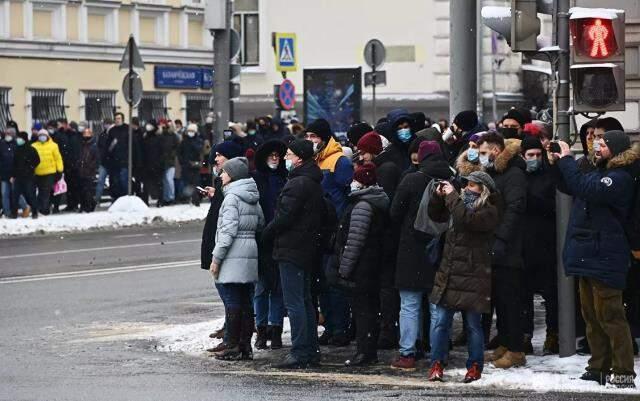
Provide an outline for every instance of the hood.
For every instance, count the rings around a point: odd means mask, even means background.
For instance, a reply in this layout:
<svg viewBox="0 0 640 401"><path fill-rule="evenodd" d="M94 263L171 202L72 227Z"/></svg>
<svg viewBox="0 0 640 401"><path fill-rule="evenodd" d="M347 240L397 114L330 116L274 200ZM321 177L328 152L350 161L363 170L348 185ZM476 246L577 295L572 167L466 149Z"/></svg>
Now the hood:
<svg viewBox="0 0 640 401"><path fill-rule="evenodd" d="M373 206L377 208L382 211L387 211L390 205L390 201L388 196L380 186L375 185L359 190L352 192L348 195L351 199L358 200L364 200L368 202Z"/></svg>
<svg viewBox="0 0 640 401"><path fill-rule="evenodd" d="M223 188L224 196L231 194L238 196L241 200L249 204L257 204L259 199L259 193L255 181L251 178L246 178L235 181L233 181Z"/></svg>
<svg viewBox="0 0 640 401"><path fill-rule="evenodd" d="M322 183L323 176L322 172L315 162L312 160L310 160L295 169L289 173L289 178L290 180L296 177L301 176L305 176L310 178L318 183Z"/></svg>
<svg viewBox="0 0 640 401"><path fill-rule="evenodd" d="M419 171L431 177L439 179L448 179L455 175L455 171L449 165L441 154L431 154L421 161Z"/></svg>
<svg viewBox="0 0 640 401"><path fill-rule="evenodd" d="M513 138L505 140L505 147L504 151L499 154L496 158L494 164L495 171L498 173L502 173L506 171L512 163L517 163L519 168L526 169L526 162L520 157L521 149L521 140Z"/></svg>
<svg viewBox="0 0 640 401"><path fill-rule="evenodd" d="M455 167L458 172L460 176L465 177L473 172L482 170L482 166L478 163L474 163L470 162L467 158L467 150L463 151L458 157L456 161Z"/></svg>
<svg viewBox="0 0 640 401"><path fill-rule="evenodd" d="M255 161L256 169L261 172L268 172L272 171L267 165L267 159L269 155L273 152L277 152L279 154L281 159L279 168L275 171L277 171L284 167L285 164L284 157L287 148L283 141L275 139L267 141L258 147L255 154Z"/></svg>
<svg viewBox="0 0 640 401"><path fill-rule="evenodd" d="M326 146L317 154L315 158L319 162L338 152L342 153L342 147L334 138L330 138L330 139Z"/></svg>
<svg viewBox="0 0 640 401"><path fill-rule="evenodd" d="M611 159L607 164L607 169L624 168L631 166L635 167L640 159L640 156L635 149L628 149Z"/></svg>
<svg viewBox="0 0 640 401"><path fill-rule="evenodd" d="M588 156L588 149L586 137L586 133L588 128L595 128L597 122L597 118L595 118L591 120L582 125L579 132L579 135L582 147L583 153L586 156Z"/></svg>
<svg viewBox="0 0 640 401"><path fill-rule="evenodd" d="M401 121L405 120L411 123L412 121L409 112L405 109L401 108L399 109L395 109L391 111L387 114L387 118L389 122L390 127L389 127L391 131L395 131L397 126Z"/></svg>

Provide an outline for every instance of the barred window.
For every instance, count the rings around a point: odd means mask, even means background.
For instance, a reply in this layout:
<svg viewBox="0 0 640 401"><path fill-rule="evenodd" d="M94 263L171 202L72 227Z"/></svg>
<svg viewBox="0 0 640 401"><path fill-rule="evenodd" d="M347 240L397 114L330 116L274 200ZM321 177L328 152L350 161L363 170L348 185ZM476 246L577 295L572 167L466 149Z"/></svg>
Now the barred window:
<svg viewBox="0 0 640 401"><path fill-rule="evenodd" d="M30 89L31 101L31 114L32 120L45 123L51 120L66 118L66 107L64 101L65 89Z"/></svg>
<svg viewBox="0 0 640 401"><path fill-rule="evenodd" d="M167 118L167 101L165 92L144 92L140 103L138 106L138 116L141 123L145 123L150 120L153 119L157 121L162 118Z"/></svg>
<svg viewBox="0 0 640 401"><path fill-rule="evenodd" d="M236 31L240 34L241 41L240 52L240 64L250 66L259 64L259 9L258 0L236 0L234 3L233 26Z"/></svg>
<svg viewBox="0 0 640 401"><path fill-rule="evenodd" d="M116 107L116 91L102 91L97 90L93 91L83 91L84 96L85 120L89 123L90 127L95 131L97 127L101 127L105 119L113 119Z"/></svg>
<svg viewBox="0 0 640 401"><path fill-rule="evenodd" d="M9 102L9 94L10 88L0 88L0 132L5 130L7 122L12 119L10 111L10 107L12 106Z"/></svg>
<svg viewBox="0 0 640 401"><path fill-rule="evenodd" d="M186 121L191 122L191 121L200 122L204 121L208 112L212 110L211 104L212 102L212 98L211 94L199 93L189 93L185 95L186 99Z"/></svg>

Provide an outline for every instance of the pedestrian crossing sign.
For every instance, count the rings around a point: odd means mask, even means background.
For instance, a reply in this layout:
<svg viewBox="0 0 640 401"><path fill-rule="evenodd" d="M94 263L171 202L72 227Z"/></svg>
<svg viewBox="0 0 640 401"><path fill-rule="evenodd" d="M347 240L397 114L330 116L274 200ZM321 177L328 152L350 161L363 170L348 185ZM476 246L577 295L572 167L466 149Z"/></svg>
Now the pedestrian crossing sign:
<svg viewBox="0 0 640 401"><path fill-rule="evenodd" d="M276 47L276 70L289 72L298 70L297 69L296 33L276 33L275 41Z"/></svg>

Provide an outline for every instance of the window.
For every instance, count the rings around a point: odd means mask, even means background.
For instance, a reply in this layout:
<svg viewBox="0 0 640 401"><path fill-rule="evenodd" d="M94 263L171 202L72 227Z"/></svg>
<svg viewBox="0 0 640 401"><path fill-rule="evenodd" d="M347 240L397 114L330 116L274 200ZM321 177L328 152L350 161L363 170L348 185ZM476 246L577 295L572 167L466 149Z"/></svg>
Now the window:
<svg viewBox="0 0 640 401"><path fill-rule="evenodd" d="M153 119L157 121L162 118L167 118L167 106L166 93L160 92L144 92L140 103L138 106L138 116L142 123Z"/></svg>
<svg viewBox="0 0 640 401"><path fill-rule="evenodd" d="M4 131L6 128L6 122L12 119L10 111L11 104L10 103L9 96L10 88L0 88L0 131Z"/></svg>
<svg viewBox="0 0 640 401"><path fill-rule="evenodd" d="M195 93L191 94L185 94L186 102L186 121L190 122L192 121L198 122L203 122L208 112L212 110L211 104L212 100L211 94L201 93Z"/></svg>
<svg viewBox="0 0 640 401"><path fill-rule="evenodd" d="M96 126L100 127L105 119L113 119L116 107L116 91L83 91L84 99L85 119L94 131Z"/></svg>
<svg viewBox="0 0 640 401"><path fill-rule="evenodd" d="M239 32L241 38L240 55L240 63L247 66L259 64L259 19L258 0L236 0L234 4L235 10L233 17L233 25L235 30Z"/></svg>
<svg viewBox="0 0 640 401"><path fill-rule="evenodd" d="M119 12L118 8L110 4L92 4L81 7L80 12L80 24L79 28L80 34L80 39L82 42L103 43L117 43L119 31Z"/></svg>
<svg viewBox="0 0 640 401"><path fill-rule="evenodd" d="M24 7L25 18L24 22L27 39L37 39L63 41L67 39L67 22L66 3L41 1L31 1L29 2L24 2L25 8Z"/></svg>
<svg viewBox="0 0 640 401"><path fill-rule="evenodd" d="M45 122L62 118L66 118L66 107L64 103L64 99L65 89L30 89L31 105L31 117L33 121Z"/></svg>
<svg viewBox="0 0 640 401"><path fill-rule="evenodd" d="M145 10L137 12L138 18L134 20L134 32L136 32L140 43L146 45L152 45L169 46L169 13L164 11L154 11L145 9Z"/></svg>

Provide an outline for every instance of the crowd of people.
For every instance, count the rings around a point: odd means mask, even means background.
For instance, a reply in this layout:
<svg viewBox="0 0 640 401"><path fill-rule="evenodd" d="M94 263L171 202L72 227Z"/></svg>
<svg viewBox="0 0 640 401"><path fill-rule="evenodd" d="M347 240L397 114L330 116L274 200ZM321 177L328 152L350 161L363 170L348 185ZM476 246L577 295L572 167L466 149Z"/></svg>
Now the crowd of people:
<svg viewBox="0 0 640 401"><path fill-rule="evenodd" d="M553 139L549 125L531 119L529 111L513 108L492 128L482 125L474 111L459 112L449 126L445 120L433 124L424 114L395 109L373 127L363 121L352 125L344 139L335 136L328 121L320 119L291 131L265 116L248 125L246 135L232 135L212 149L210 158L214 179L202 192L211 202L203 233L201 267L214 275L216 289L225 306L225 326L210 336L224 340L209 350L220 360L252 360L254 349L281 349L283 320L288 315L291 327L291 350L276 368L301 369L320 365L322 346L343 347L355 341L356 353L344 363L353 367L378 363L378 349L398 349L398 355L390 367L407 371L416 370L416 360L430 354L429 381L443 381L452 346L468 346L466 383L480 379L486 362L501 370L523 366L533 350L534 294L544 297L546 334L542 353L548 356L559 352L556 236L566 236L563 261L566 275L577 276L576 298L579 306L576 315L580 352L592 354L582 379L618 387L634 387L634 363L640 326L638 263L640 149L633 147L618 120L603 117L589 122L579 131L583 153L576 160L568 144ZM556 189L574 197L567 233L556 233ZM462 313L463 331L454 338L452 332L453 316ZM490 337L495 312L497 336ZM255 343L251 344L254 328L258 331ZM318 337L318 325L325 327Z"/></svg>

